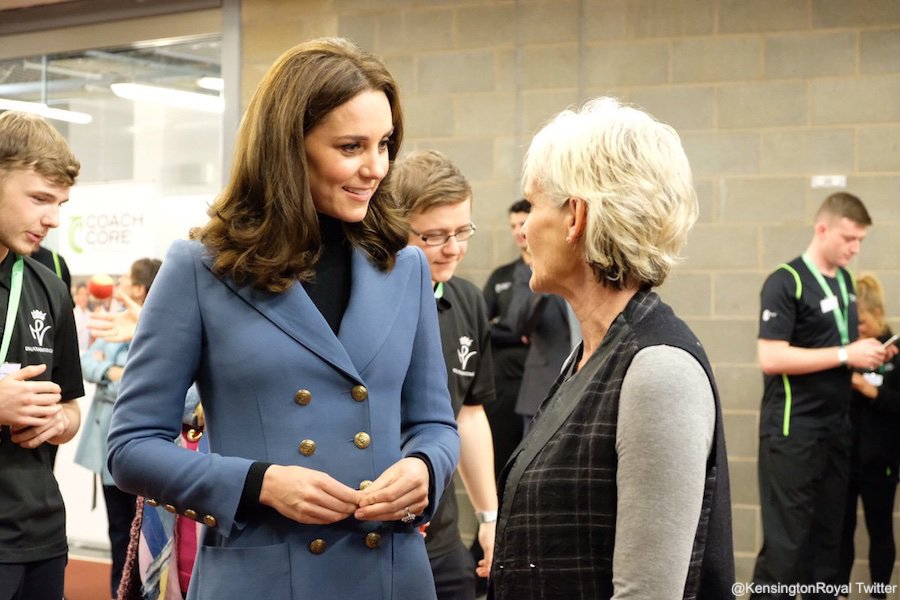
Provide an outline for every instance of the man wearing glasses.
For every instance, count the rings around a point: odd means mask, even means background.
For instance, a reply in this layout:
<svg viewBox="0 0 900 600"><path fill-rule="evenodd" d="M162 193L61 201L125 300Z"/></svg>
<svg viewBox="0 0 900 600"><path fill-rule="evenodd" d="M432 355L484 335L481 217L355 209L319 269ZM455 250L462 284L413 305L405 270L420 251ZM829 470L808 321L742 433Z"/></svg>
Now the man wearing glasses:
<svg viewBox="0 0 900 600"><path fill-rule="evenodd" d="M486 578L491 566L498 503L494 472L492 437L483 404L493 402L495 395L490 340L490 326L482 293L473 283L452 276L466 252L468 241L477 230L471 221L472 190L465 177L444 155L435 151L413 153L395 164L391 171L391 193L407 216L410 230L409 243L422 249L429 264L435 293L443 351L447 368L449 389L461 441L459 471L479 523L478 538L485 556L476 569L472 556L459 537L458 508L452 482L443 495L441 504L425 531L426 545L434 576L438 600L475 600L476 574Z"/></svg>

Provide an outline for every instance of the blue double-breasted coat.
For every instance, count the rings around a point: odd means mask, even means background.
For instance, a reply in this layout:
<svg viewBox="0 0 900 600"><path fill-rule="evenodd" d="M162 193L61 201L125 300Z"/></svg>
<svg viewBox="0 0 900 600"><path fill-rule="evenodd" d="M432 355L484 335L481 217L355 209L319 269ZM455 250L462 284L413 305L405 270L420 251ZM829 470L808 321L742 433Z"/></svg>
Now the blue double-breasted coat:
<svg viewBox="0 0 900 600"><path fill-rule="evenodd" d="M331 598L416 600L435 598L430 567L417 525L430 519L458 461L459 440L449 398L428 266L420 250L408 248L398 253L396 265L389 273L377 270L358 249L353 251L351 296L337 337L299 283L277 295L215 276L200 243L180 241L173 244L143 308L113 417L109 439L109 466L119 488L140 494L206 525L188 596L189 600L245 600L256 597L278 600ZM351 517L329 526L304 525L287 519L267 506L243 521L236 514L249 467L255 461L320 469L351 488L375 479L397 460L415 453L428 458L434 477L430 483L429 506L412 526L396 522L360 522ZM171 444L180 431L185 392L195 380L204 406L210 454L190 452Z"/></svg>

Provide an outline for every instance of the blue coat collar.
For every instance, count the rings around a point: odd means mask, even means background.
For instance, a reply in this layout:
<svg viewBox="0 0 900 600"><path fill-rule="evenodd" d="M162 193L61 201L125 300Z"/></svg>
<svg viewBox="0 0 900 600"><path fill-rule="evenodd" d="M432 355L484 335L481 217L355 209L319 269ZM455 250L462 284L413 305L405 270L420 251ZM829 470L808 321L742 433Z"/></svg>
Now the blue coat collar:
<svg viewBox="0 0 900 600"><path fill-rule="evenodd" d="M392 299L397 290L405 288L397 278L409 277L409 270L399 269L401 261L399 255L396 267L387 273L378 270L359 249L354 248L351 259L352 280L351 295L337 337L300 283L296 283L284 293L276 294L258 289L250 285L238 285L230 276L219 279L254 309L293 339L356 381L363 381L360 375L382 347L396 319L400 304ZM211 270L212 258L204 253L202 263Z"/></svg>

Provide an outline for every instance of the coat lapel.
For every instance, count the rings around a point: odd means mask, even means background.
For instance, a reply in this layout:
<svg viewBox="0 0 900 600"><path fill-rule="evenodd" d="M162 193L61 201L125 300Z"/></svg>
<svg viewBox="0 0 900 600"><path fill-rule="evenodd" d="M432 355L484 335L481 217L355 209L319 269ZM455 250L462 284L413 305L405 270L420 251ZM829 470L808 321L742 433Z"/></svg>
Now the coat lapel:
<svg viewBox="0 0 900 600"><path fill-rule="evenodd" d="M355 380L361 380L358 373L346 351L301 284L296 283L284 293L276 294L260 290L250 285L240 286L229 277L219 279L251 307L300 344ZM205 254L202 260L207 269L211 268L211 259Z"/></svg>
<svg viewBox="0 0 900 600"><path fill-rule="evenodd" d="M373 265L362 251L354 249L352 256L352 277L351 296L340 327L338 338L358 371L363 372L382 348L396 321L401 303L396 297L396 293L417 293L417 289L410 290L407 281L413 271L400 265L403 258L399 257L394 269L388 272L382 272Z"/></svg>

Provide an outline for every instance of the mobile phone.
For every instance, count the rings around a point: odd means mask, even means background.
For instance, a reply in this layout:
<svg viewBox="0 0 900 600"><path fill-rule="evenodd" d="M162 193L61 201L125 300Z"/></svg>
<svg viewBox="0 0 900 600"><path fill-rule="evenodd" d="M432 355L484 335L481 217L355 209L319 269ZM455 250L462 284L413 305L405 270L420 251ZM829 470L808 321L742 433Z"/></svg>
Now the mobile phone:
<svg viewBox="0 0 900 600"><path fill-rule="evenodd" d="M882 343L882 348L886 348L892 344L894 344L899 338L900 340L900 334L894 334L894 335L889 338L889 339Z"/></svg>

